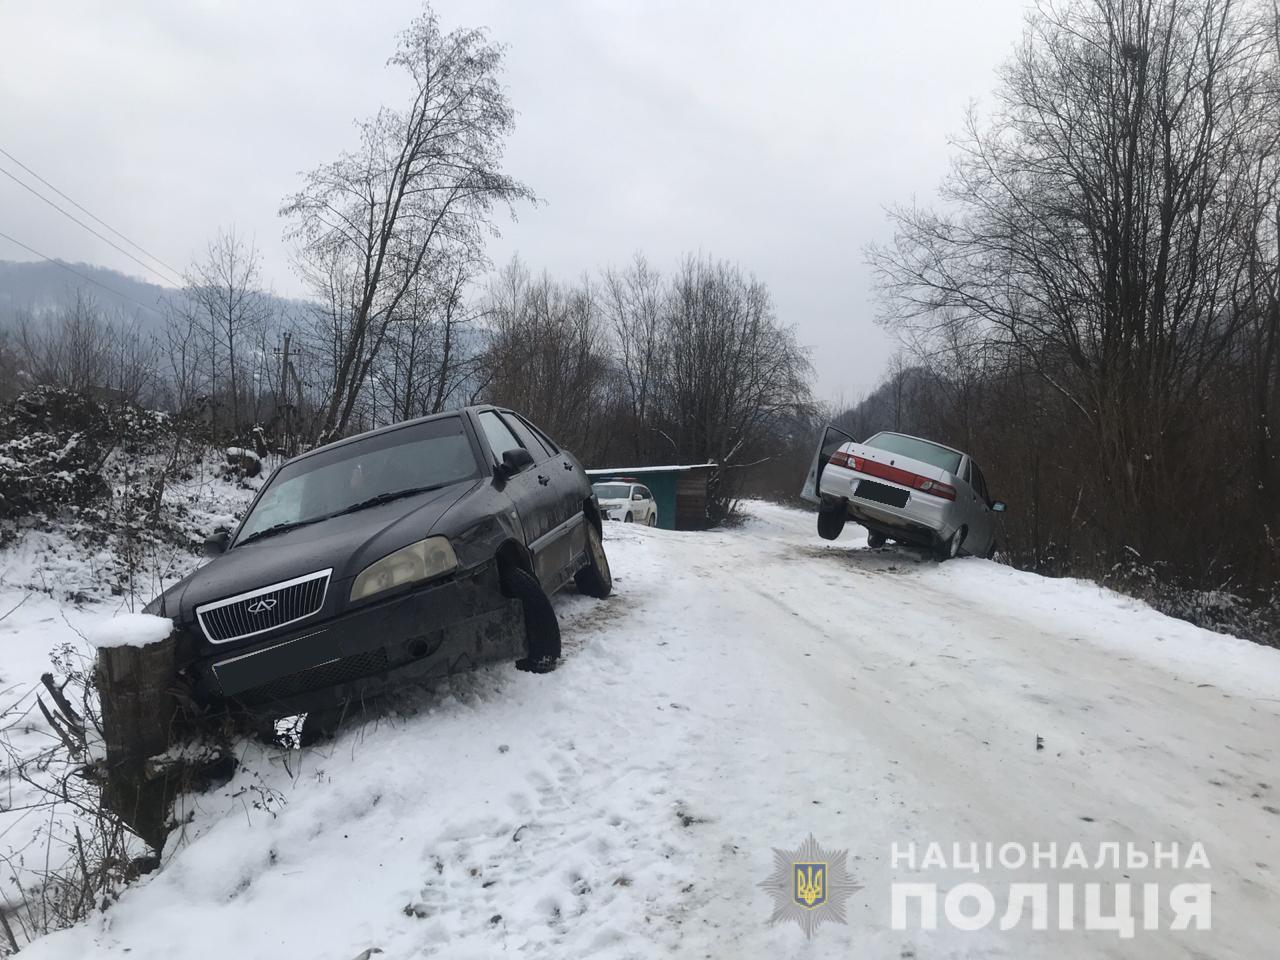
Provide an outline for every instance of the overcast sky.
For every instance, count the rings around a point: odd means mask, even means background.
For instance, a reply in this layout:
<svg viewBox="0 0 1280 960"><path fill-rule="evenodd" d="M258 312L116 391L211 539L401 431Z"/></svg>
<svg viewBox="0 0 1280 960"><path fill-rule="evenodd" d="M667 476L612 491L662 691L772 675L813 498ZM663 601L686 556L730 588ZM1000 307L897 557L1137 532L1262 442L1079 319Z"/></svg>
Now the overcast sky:
<svg viewBox="0 0 1280 960"><path fill-rule="evenodd" d="M768 283L781 318L811 347L820 398L850 400L875 385L895 345L874 322L875 306L862 251L869 241L888 239L885 205L931 197L949 162L948 135L957 131L969 100L984 101L1021 30L1024 0L783 2L664 0L437 0L443 27L486 25L509 49L505 79L519 119L507 153L509 171L527 182L545 203L522 211L490 249L498 265L517 252L530 267L568 278L644 251L655 265L669 268L687 251L733 260ZM400 78L385 66L397 33L421 7L415 0L179 0L0 0L0 147L173 267L184 268L218 228L233 225L257 239L268 279L278 293L299 295L276 209L304 171L356 144L352 121L404 93ZM99 264L146 276L143 270L0 175L0 230L50 256ZM0 238L0 259L31 259ZM21 173L1 155L0 169Z"/></svg>

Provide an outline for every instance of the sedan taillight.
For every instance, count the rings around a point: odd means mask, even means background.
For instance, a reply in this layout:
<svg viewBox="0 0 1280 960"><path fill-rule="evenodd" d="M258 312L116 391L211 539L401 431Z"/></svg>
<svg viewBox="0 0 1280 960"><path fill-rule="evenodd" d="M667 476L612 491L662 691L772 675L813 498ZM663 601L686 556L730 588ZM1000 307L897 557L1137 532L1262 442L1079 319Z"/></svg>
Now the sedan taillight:
<svg viewBox="0 0 1280 960"><path fill-rule="evenodd" d="M956 500L956 491L953 486L937 481L932 480L916 475L914 484L915 488L923 492L952 501Z"/></svg>
<svg viewBox="0 0 1280 960"><path fill-rule="evenodd" d="M830 456L828 463L847 468L861 471L863 462L861 458L847 452L838 450Z"/></svg>

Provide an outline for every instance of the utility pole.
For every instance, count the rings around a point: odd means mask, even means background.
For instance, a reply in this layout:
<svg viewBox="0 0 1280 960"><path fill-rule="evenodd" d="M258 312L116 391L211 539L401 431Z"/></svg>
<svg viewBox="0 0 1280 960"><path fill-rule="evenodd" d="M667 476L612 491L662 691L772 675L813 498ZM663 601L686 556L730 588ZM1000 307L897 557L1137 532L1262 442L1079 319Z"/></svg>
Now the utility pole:
<svg viewBox="0 0 1280 960"><path fill-rule="evenodd" d="M284 428L284 450L286 458L292 454L290 412L288 398L289 352L291 334L286 331L283 335L282 357L280 379L280 403Z"/></svg>

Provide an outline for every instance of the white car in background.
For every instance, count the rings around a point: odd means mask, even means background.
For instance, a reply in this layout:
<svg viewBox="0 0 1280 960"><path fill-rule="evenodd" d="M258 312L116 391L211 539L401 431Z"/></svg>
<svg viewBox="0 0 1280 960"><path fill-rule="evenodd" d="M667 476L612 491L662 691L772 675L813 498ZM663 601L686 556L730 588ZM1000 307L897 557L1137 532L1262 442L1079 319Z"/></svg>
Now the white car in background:
<svg viewBox="0 0 1280 960"><path fill-rule="evenodd" d="M658 522L657 506L652 494L647 487L633 481L621 479L593 483L593 487L599 506L602 519L641 523L651 526L656 526Z"/></svg>

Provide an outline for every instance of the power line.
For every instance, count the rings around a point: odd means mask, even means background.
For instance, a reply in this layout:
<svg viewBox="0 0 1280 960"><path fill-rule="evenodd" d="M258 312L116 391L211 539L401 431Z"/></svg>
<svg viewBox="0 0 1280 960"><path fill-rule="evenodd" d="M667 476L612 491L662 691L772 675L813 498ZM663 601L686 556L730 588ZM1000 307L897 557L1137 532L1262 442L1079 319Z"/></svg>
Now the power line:
<svg viewBox="0 0 1280 960"><path fill-rule="evenodd" d="M5 169L0 168L0 173L6 176L44 202L83 228L90 233L150 272L158 277L167 284L180 285L173 279L166 276L142 260L91 227L23 181Z"/></svg>
<svg viewBox="0 0 1280 960"><path fill-rule="evenodd" d="M121 292L69 266L61 261L50 257L38 251L26 244L0 231L0 237L53 264L71 273L80 278L105 290L113 295L129 301L144 309L151 311L163 319L165 315L159 310L140 301L130 295Z"/></svg>
<svg viewBox="0 0 1280 960"><path fill-rule="evenodd" d="M0 153L47 187L92 219L163 267L177 277L182 277L182 272L174 268L113 227L84 207L23 163L7 151L0 147Z"/></svg>

